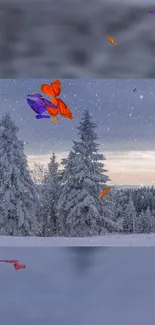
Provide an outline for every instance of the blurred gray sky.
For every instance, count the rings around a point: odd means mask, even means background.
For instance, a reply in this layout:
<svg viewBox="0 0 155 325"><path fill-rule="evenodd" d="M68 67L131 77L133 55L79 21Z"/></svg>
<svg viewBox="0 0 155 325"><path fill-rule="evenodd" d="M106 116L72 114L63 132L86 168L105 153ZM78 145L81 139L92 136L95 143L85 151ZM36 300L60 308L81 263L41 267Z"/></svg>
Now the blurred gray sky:
<svg viewBox="0 0 155 325"><path fill-rule="evenodd" d="M0 2L0 77L5 78L51 78L102 77L112 77L110 78L129 77L155 77L155 35L154 31L155 25L155 15L148 14L148 10L155 9L155 5L152 0L127 0L123 1L117 0L72 0L42 1L6 0ZM107 41L107 35L112 35L120 46L116 47Z"/></svg>

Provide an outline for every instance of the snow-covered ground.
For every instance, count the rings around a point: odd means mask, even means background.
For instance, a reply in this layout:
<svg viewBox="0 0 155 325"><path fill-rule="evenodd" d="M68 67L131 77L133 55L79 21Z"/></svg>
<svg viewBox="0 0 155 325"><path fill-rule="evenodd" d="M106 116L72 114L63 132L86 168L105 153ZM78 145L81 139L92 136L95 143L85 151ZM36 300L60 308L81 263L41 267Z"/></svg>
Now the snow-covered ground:
<svg viewBox="0 0 155 325"><path fill-rule="evenodd" d="M18 271L14 270L11 264L0 263L0 316L1 324L6 325L14 324L31 325L74 325L105 325L138 325L154 325L155 278L155 247L51 247L55 244L58 245L82 245L95 243L96 244L129 246L131 242L148 246L148 243L154 246L155 240L155 235L139 236L108 236L100 238L88 239L59 239L55 240L35 238L12 238L1 237L0 259L18 259L27 265L26 269Z"/></svg>
<svg viewBox="0 0 155 325"><path fill-rule="evenodd" d="M96 236L92 237L76 238L77 237L72 238L54 237L50 238L36 237L20 237L4 236L0 236L0 246L10 247L51 247L74 246L84 246L88 247L95 246L112 246L116 247L123 246L155 246L155 234L149 234L127 235L123 235L113 234L115 235Z"/></svg>
<svg viewBox="0 0 155 325"><path fill-rule="evenodd" d="M152 15L147 11L155 9L154 0L107 0L73 0L44 1L30 0L6 0L1 2L0 19L0 45L1 49L0 53L1 59L0 72L0 76L4 78L14 77L15 78L46 78L51 78L102 77L120 78L151 77L155 77L155 58L154 54L155 40L154 30L155 24L155 15ZM115 47L107 41L107 35L112 35L120 46Z"/></svg>

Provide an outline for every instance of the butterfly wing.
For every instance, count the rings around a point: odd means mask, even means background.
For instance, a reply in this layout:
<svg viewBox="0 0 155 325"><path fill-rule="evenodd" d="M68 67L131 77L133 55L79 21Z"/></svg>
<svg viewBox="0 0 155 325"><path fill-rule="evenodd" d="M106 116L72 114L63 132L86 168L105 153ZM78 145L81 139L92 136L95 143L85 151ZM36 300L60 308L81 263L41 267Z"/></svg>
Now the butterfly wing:
<svg viewBox="0 0 155 325"><path fill-rule="evenodd" d="M61 91L61 84L59 80L55 80L57 81L51 83L51 85L46 84L42 84L41 87L41 91L45 94L51 97L55 97L59 95Z"/></svg>
<svg viewBox="0 0 155 325"><path fill-rule="evenodd" d="M37 116L36 114L36 119L50 118L50 116L46 115L42 115L38 114Z"/></svg>
<svg viewBox="0 0 155 325"><path fill-rule="evenodd" d="M54 96L53 94L53 97L56 97L60 95L61 91L61 84L60 80L57 80L53 82L52 81L51 86Z"/></svg>
<svg viewBox="0 0 155 325"><path fill-rule="evenodd" d="M20 261L16 260L0 260L0 262L10 263L14 263L12 264L17 263Z"/></svg>
<svg viewBox="0 0 155 325"><path fill-rule="evenodd" d="M52 90L50 85L46 84L42 84L41 86L41 90L45 95L53 97L53 95Z"/></svg>
<svg viewBox="0 0 155 325"><path fill-rule="evenodd" d="M114 38L112 36L108 36L109 43L110 41L113 45L114 41Z"/></svg>
<svg viewBox="0 0 155 325"><path fill-rule="evenodd" d="M99 196L99 198L101 198L108 192L110 192L108 191L112 188L110 187L103 189Z"/></svg>
<svg viewBox="0 0 155 325"><path fill-rule="evenodd" d="M18 263L15 263L14 266L15 270L17 270L21 269L26 268L26 265Z"/></svg>
<svg viewBox="0 0 155 325"><path fill-rule="evenodd" d="M50 101L55 104L59 109L60 110L60 114L64 117L71 119L73 119L73 117L72 113L68 107L62 100L58 98L55 98Z"/></svg>
<svg viewBox="0 0 155 325"><path fill-rule="evenodd" d="M46 111L46 105L40 105L39 101L35 101L28 98L27 97L27 102L32 109L35 113L41 114Z"/></svg>
<svg viewBox="0 0 155 325"><path fill-rule="evenodd" d="M56 110L55 108L53 109L52 107L46 106L47 112L52 116L57 116L59 113L59 109L57 108Z"/></svg>
<svg viewBox="0 0 155 325"><path fill-rule="evenodd" d="M46 99L43 99L45 104L46 105L47 105L52 108L54 109L58 109L58 107L50 101Z"/></svg>

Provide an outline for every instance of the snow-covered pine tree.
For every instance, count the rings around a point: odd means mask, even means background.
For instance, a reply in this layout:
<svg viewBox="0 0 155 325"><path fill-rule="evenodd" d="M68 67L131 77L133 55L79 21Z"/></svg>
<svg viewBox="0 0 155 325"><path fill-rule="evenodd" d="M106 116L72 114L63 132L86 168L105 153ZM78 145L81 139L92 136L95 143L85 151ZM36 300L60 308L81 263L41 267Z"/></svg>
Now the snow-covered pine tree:
<svg viewBox="0 0 155 325"><path fill-rule="evenodd" d="M123 228L124 220L126 216L125 214L125 210L127 206L129 199L129 197L127 195L126 191L125 191L121 189L117 188L114 193L115 193L114 197L115 207L115 220L117 224L120 229L120 232L123 232Z"/></svg>
<svg viewBox="0 0 155 325"><path fill-rule="evenodd" d="M142 210L138 217L137 216L136 223L136 232L140 234L144 233L144 226L145 212Z"/></svg>
<svg viewBox="0 0 155 325"><path fill-rule="evenodd" d="M128 202L127 206L124 212L123 230L123 232L128 234L133 233L135 233L135 229L136 215L136 211L131 197L130 196L129 203Z"/></svg>
<svg viewBox="0 0 155 325"><path fill-rule="evenodd" d="M154 233L155 233L155 210L154 210L151 212L152 216L152 221L151 232Z"/></svg>
<svg viewBox="0 0 155 325"><path fill-rule="evenodd" d="M42 204L43 202L42 211L43 231L43 236L49 237L58 235L59 226L58 219L57 207L60 189L60 181L61 177L60 173L58 169L59 165L56 161L56 156L54 152L52 156L50 159L50 163L48 164L48 168L45 176L42 193L43 193L43 199Z"/></svg>
<svg viewBox="0 0 155 325"><path fill-rule="evenodd" d="M150 211L149 206L146 211L141 210L143 211L140 214L138 220L139 218L139 233L151 233L153 231L154 227L154 219Z"/></svg>
<svg viewBox="0 0 155 325"><path fill-rule="evenodd" d="M74 151L72 150L70 150L70 151L67 158L63 159L62 158L61 165L63 166L63 170L61 170L61 178L60 189L60 193L58 201L58 211L59 227L58 232L59 236L65 236L66 232L65 226L66 224L66 214L64 210L65 204L65 202L67 202L69 198L70 193L69 190L68 181L71 180L72 169L74 161L75 155L76 155ZM65 193L65 197L64 195Z"/></svg>
<svg viewBox="0 0 155 325"><path fill-rule="evenodd" d="M119 191L116 186L112 187L106 200L106 196L103 201L104 217L104 219L107 218L109 224L111 219L111 221L115 221L114 222L114 223L112 222L112 226L111 230L117 232L123 232L123 219L124 221L123 215L124 217L122 207L119 203L119 199L118 201L119 195ZM109 225L107 228L108 228L109 232L111 232L110 229Z"/></svg>
<svg viewBox="0 0 155 325"><path fill-rule="evenodd" d="M45 172L45 167L43 163L37 163L35 162L32 169L30 171L32 179L36 184L42 184L44 180Z"/></svg>
<svg viewBox="0 0 155 325"><path fill-rule="evenodd" d="M104 164L100 161L106 160L103 155L98 153L98 145L96 141L98 138L96 132L95 133L96 124L91 121L91 116L87 110L85 110L82 119L78 128L78 133L81 137L79 142L74 141L73 147L69 154L68 158L63 160L64 169L63 174L61 191L58 205L61 230L60 234L64 236L86 236L97 235L104 231L107 232L108 223L108 219L103 216L103 201L98 197L100 192L105 186L106 182L110 179L105 174ZM110 228L115 224L111 219L109 223Z"/></svg>
<svg viewBox="0 0 155 325"><path fill-rule="evenodd" d="M34 184L30 176L26 157L24 154L24 145L22 141L17 138L18 127L12 121L8 113L2 116L0 123L0 235L25 236L38 235L39 231L39 225L37 220L36 211L37 206L39 206L39 198Z"/></svg>

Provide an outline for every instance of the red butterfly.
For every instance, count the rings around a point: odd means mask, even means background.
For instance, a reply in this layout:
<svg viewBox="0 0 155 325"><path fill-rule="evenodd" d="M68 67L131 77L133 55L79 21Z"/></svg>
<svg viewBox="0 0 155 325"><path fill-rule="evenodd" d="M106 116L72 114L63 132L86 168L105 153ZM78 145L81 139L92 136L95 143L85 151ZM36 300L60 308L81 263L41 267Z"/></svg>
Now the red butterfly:
<svg viewBox="0 0 155 325"><path fill-rule="evenodd" d="M27 267L25 266L27 265L21 264L20 264L18 260L0 260L0 262L10 263L14 264L15 271L16 270L22 269Z"/></svg>
<svg viewBox="0 0 155 325"><path fill-rule="evenodd" d="M73 119L73 117L72 113L68 107L60 98L55 98L60 95L61 89L61 84L60 80L56 80L49 85L47 84L43 84L41 87L41 91L45 94L51 97L55 97L51 100L51 104L52 103L58 107L58 109L54 109L48 106L46 106L46 108L49 114L53 116L55 117L52 120L53 123L55 123L59 120L56 117L59 113L64 117L71 119Z"/></svg>

